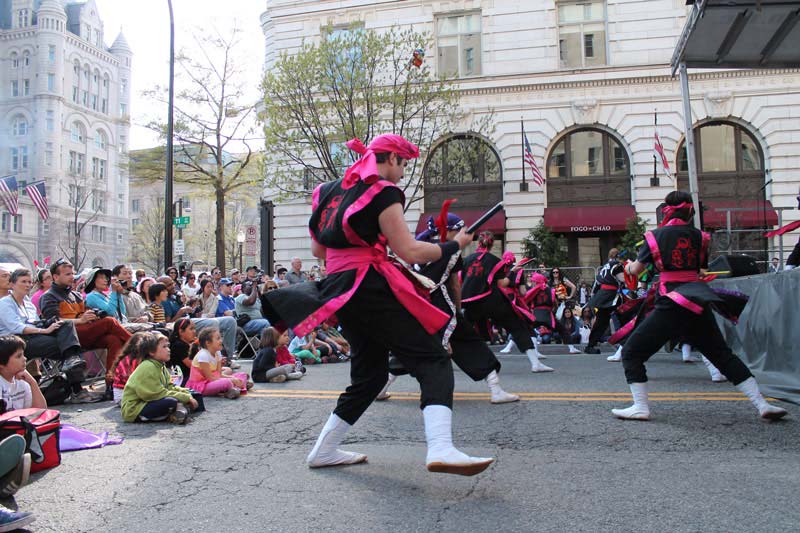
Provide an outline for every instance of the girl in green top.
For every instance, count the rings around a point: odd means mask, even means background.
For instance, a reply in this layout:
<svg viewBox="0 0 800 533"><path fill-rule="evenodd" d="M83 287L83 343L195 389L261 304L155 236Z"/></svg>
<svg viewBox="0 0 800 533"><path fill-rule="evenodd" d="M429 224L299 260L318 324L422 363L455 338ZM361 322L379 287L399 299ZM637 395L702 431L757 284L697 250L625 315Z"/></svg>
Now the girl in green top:
<svg viewBox="0 0 800 533"><path fill-rule="evenodd" d="M129 378L124 388L121 405L122 417L127 422L143 422L168 420L182 425L188 420L189 409L194 410L199 406L188 389L176 386L171 382L170 375L165 365L169 361L170 355L169 340L159 332L152 332L139 344L143 360Z"/></svg>

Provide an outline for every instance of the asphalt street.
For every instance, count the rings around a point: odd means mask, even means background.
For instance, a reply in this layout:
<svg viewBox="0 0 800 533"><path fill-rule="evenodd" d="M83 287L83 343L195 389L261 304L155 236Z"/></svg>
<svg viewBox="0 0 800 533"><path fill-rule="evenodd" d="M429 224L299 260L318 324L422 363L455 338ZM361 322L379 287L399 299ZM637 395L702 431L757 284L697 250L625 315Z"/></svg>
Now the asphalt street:
<svg viewBox="0 0 800 533"><path fill-rule="evenodd" d="M260 385L240 400L206 399L208 409L184 428L167 424L125 424L110 403L62 407L62 421L98 432L105 431L126 437L123 445L63 454L63 465L39 475L17 494L16 505L38 515L32 531L193 531L441 531L700 532L799 531L800 455L800 407L782 403L791 413L785 421L769 423L758 419L755 409L729 383L713 384L702 364L683 364L678 354L657 354L648 366L652 393L651 422L619 421L608 410L630 402L620 363L606 363L605 356L552 354L545 362L557 370L551 374L531 374L525 357L501 355L503 388L523 395L523 402L491 406L485 386L456 371L455 444L470 454L496 457L496 464L473 478L428 473L424 468L425 444L416 382L408 376L397 379L390 401L374 404L350 432L343 448L368 454L367 464L310 471L303 461L348 379L349 363L311 367L303 381Z"/></svg>

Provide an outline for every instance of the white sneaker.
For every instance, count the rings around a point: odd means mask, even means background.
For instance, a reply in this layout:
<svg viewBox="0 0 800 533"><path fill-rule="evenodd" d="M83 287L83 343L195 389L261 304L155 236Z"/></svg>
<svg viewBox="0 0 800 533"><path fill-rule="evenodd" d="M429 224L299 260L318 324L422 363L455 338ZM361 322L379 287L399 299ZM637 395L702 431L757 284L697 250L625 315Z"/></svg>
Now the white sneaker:
<svg viewBox="0 0 800 533"><path fill-rule="evenodd" d="M570 354L578 354L582 353L582 351L574 346L575 345L572 344L568 345Z"/></svg>
<svg viewBox="0 0 800 533"><path fill-rule="evenodd" d="M769 404L762 395L754 378L752 376L735 387L748 397L757 409L761 418L772 420L777 420L785 416L789 413L784 409Z"/></svg>
<svg viewBox="0 0 800 533"><path fill-rule="evenodd" d="M613 355L607 357L607 361L612 362L620 362L622 357L622 350L623 348L621 344Z"/></svg>
<svg viewBox="0 0 800 533"><path fill-rule="evenodd" d="M692 347L687 344L682 344L682 359L684 363L693 363L700 362L701 358L693 354L692 353Z"/></svg>
<svg viewBox="0 0 800 533"><path fill-rule="evenodd" d="M316 468L340 465L346 465L362 463L367 461L367 456L359 453L344 451L337 449L338 446L351 426L346 422L333 413L332 413L322 430L314 447L307 457L306 462L310 468Z"/></svg>
<svg viewBox="0 0 800 533"><path fill-rule="evenodd" d="M456 449L452 442L452 412L448 407L440 405L430 405L423 409L427 447L426 467L429 472L456 474L467 476L475 475L486 469L495 460L491 458L471 457Z"/></svg>
<svg viewBox="0 0 800 533"><path fill-rule="evenodd" d="M507 354L511 353L512 350L516 349L516 345L513 340L514 339L509 339L509 340L506 346L502 349L501 349L499 353L503 354Z"/></svg>
<svg viewBox="0 0 800 533"><path fill-rule="evenodd" d="M520 396L508 393L501 388L498 375L496 371L493 371L487 376L486 381L490 390L492 404L496 404L509 403L519 401L519 397Z"/></svg>
<svg viewBox="0 0 800 533"><path fill-rule="evenodd" d="M630 388L634 403L632 406L624 409L612 409L612 414L618 418L623 419L645 421L649 420L650 415L648 402L647 383L631 383Z"/></svg>

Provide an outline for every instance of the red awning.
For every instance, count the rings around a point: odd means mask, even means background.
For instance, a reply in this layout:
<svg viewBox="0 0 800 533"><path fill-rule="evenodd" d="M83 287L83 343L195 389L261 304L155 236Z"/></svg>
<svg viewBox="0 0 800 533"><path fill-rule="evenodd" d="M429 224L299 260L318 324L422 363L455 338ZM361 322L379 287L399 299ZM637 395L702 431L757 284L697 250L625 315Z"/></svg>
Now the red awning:
<svg viewBox="0 0 800 533"><path fill-rule="evenodd" d="M581 233L615 231L624 231L628 220L636 216L636 211L632 205L618 205L614 206L594 206L560 207L544 208L544 224L552 231L558 233Z"/></svg>
<svg viewBox="0 0 800 533"><path fill-rule="evenodd" d="M751 210L743 211L731 211L731 228L760 228L764 226L764 219L766 215L766 227L772 227L778 225L778 216L770 201L744 200L738 201L702 201L704 210L703 219L705 228L726 228L727 212L722 208L746 208Z"/></svg>
<svg viewBox="0 0 800 533"><path fill-rule="evenodd" d="M506 216L504 210L500 210L480 228L480 231L490 231L496 234L503 234L506 230ZM486 211L474 210L463 210L453 209L451 211L464 219L467 227L468 227L483 215ZM435 212L426 212L421 215L415 230L415 235L427 229L428 220L430 216L437 217L440 211Z"/></svg>

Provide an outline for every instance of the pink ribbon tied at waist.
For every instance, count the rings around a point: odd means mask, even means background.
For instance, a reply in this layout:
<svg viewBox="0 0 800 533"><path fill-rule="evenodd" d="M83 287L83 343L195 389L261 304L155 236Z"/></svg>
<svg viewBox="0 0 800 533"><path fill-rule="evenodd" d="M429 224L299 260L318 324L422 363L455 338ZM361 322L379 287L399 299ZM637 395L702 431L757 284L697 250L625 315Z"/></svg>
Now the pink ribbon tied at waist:
<svg viewBox="0 0 800 533"><path fill-rule="evenodd" d="M419 151L418 147L401 136L393 134L385 134L375 137L367 147L357 138L352 139L346 143L346 147L363 156L346 170L342 185L345 190L353 187L360 179L369 185L378 180L380 176L377 168L376 153L394 153L405 159L414 159L419 157Z"/></svg>
<svg viewBox="0 0 800 533"><path fill-rule="evenodd" d="M356 270L356 277L352 287L346 292L332 299L296 326L293 330L299 335L306 335L316 326L334 314L351 298L362 282L370 266L372 267L386 279L392 292L397 299L419 322L430 335L436 333L448 322L450 317L419 294L412 283L388 257L384 247L378 245L370 248L363 247L339 249L328 248L326 258L328 275L350 270Z"/></svg>

